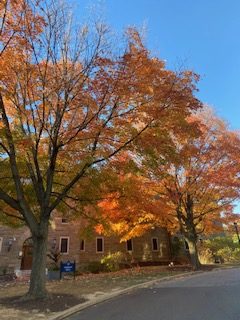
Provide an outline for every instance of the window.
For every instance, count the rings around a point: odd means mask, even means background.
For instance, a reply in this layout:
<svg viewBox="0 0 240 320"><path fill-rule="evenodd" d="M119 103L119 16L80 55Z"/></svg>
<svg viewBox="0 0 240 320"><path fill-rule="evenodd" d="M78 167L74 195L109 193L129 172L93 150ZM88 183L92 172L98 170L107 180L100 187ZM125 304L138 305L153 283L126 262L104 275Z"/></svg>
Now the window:
<svg viewBox="0 0 240 320"><path fill-rule="evenodd" d="M61 237L60 240L60 252L64 254L68 254L69 248L69 237Z"/></svg>
<svg viewBox="0 0 240 320"><path fill-rule="evenodd" d="M158 251L158 238L152 238L152 251Z"/></svg>
<svg viewBox="0 0 240 320"><path fill-rule="evenodd" d="M127 240L126 244L127 248L127 251L133 251L132 239L128 239L130 240Z"/></svg>
<svg viewBox="0 0 240 320"><path fill-rule="evenodd" d="M1 236L0 239L0 253L2 250L3 238Z"/></svg>
<svg viewBox="0 0 240 320"><path fill-rule="evenodd" d="M83 239L81 240L80 241L80 251L85 251L85 240Z"/></svg>
<svg viewBox="0 0 240 320"><path fill-rule="evenodd" d="M64 224L68 223L68 219L66 218L62 218L62 224Z"/></svg>
<svg viewBox="0 0 240 320"><path fill-rule="evenodd" d="M99 253L103 252L104 250L104 242L102 237L100 238L96 238L96 252Z"/></svg>

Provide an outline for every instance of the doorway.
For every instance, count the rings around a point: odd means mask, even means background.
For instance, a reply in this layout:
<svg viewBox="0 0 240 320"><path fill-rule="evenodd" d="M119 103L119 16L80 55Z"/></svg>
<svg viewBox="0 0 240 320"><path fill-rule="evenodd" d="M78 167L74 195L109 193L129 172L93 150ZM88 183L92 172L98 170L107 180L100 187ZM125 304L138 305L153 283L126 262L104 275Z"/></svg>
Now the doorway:
<svg viewBox="0 0 240 320"><path fill-rule="evenodd" d="M32 266L32 261L33 247L33 243L32 238L29 238L24 241L22 251L21 269L22 270L31 270Z"/></svg>

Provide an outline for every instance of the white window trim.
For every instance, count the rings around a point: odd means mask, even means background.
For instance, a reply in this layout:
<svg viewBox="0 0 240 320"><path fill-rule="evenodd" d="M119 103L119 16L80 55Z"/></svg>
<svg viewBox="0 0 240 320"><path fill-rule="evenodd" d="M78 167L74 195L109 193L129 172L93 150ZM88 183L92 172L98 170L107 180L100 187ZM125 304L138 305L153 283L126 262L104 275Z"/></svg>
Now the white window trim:
<svg viewBox="0 0 240 320"><path fill-rule="evenodd" d="M3 239L3 237L0 237L0 253L2 251Z"/></svg>
<svg viewBox="0 0 240 320"><path fill-rule="evenodd" d="M69 254L69 250L70 238L69 236L62 236L61 238L60 236L59 243L59 250L62 255L68 255ZM67 246L67 252L61 252L61 240L63 239L68 239Z"/></svg>
<svg viewBox="0 0 240 320"><path fill-rule="evenodd" d="M103 253L104 251L104 237L96 237L96 253ZM97 241L98 239L102 239L102 251L98 251L97 248Z"/></svg>
<svg viewBox="0 0 240 320"><path fill-rule="evenodd" d="M159 241L158 237L153 237L151 238L152 250L154 252L158 252L159 250ZM157 241L157 251L155 248L154 250L153 243L153 239L156 239Z"/></svg>
<svg viewBox="0 0 240 320"><path fill-rule="evenodd" d="M133 239L132 238L127 240L130 240L131 240L132 248L132 250L128 250L127 243L127 241L126 242L126 248L127 252L133 252Z"/></svg>
<svg viewBox="0 0 240 320"><path fill-rule="evenodd" d="M85 239L80 239L80 252L85 252L85 247L86 243ZM81 244L83 240L84 244L84 249L81 249Z"/></svg>

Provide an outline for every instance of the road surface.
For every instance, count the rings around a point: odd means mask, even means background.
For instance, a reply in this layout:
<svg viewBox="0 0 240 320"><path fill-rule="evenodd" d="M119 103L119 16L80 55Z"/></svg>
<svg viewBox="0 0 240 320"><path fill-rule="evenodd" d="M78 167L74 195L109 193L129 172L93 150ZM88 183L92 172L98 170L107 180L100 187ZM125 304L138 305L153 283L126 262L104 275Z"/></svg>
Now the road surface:
<svg viewBox="0 0 240 320"><path fill-rule="evenodd" d="M140 289L86 309L66 319L69 320L240 320L240 268L220 270L199 274L185 278L161 282L155 284L148 288Z"/></svg>

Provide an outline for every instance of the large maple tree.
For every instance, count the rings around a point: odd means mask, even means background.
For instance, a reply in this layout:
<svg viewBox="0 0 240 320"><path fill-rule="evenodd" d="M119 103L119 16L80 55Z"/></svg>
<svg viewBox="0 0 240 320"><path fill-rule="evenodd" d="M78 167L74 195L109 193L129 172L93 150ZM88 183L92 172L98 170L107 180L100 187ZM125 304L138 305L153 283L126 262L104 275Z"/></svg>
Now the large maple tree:
<svg viewBox="0 0 240 320"><path fill-rule="evenodd" d="M134 225L137 232L143 232L152 226L164 225L173 233L180 232L188 245L192 264L195 270L200 267L197 244L200 236L216 232L223 231L223 226L233 222L235 218L233 211L233 202L239 198L239 152L240 142L238 133L229 131L223 121L219 119L208 109L204 109L199 113L186 118L187 124L178 131L172 130L169 139L163 140L163 135L157 135L162 128L157 127L144 133L137 141L138 158L136 157L140 170L133 180L137 186L138 201L132 205L133 209L127 217L124 213L124 205L120 204L125 200L120 200L114 204L114 208L118 213L119 221L126 219ZM126 237L130 230L126 229Z"/></svg>
<svg viewBox="0 0 240 320"><path fill-rule="evenodd" d="M234 217L233 210L233 201L239 198L239 180L238 182L239 168L238 156L239 148L239 136L235 133L228 130L224 122L215 117L210 111L204 113L196 120L200 121L200 125L201 135L196 139L186 139L177 145L177 161L173 162L168 171L168 176L162 181L163 193L163 197L171 204L174 211L174 216L169 218L173 224L177 221L181 233L188 244L191 261L194 268L198 269L200 265L198 257L198 250L197 243L199 239L199 235L212 233L223 231L223 225L233 221Z"/></svg>
<svg viewBox="0 0 240 320"><path fill-rule="evenodd" d="M129 147L135 139L162 119L168 119L172 126L174 121L180 115L188 115L192 109L197 109L200 104L192 93L194 86L194 74L186 72L179 74L166 70L163 62L157 58L152 58L135 29L128 29L125 44L113 50L106 27L98 22L93 27L85 26L78 28L70 22L66 9L55 1L6 0L1 2L0 41L1 56L0 64L0 197L1 213L13 219L24 221L31 231L33 242L33 262L28 297L33 298L46 296L45 279L46 253L49 221L55 209L68 210L75 207L83 200L87 203L85 188L94 181L93 176L101 174L101 170L123 150ZM84 209L82 205L80 215Z"/></svg>

